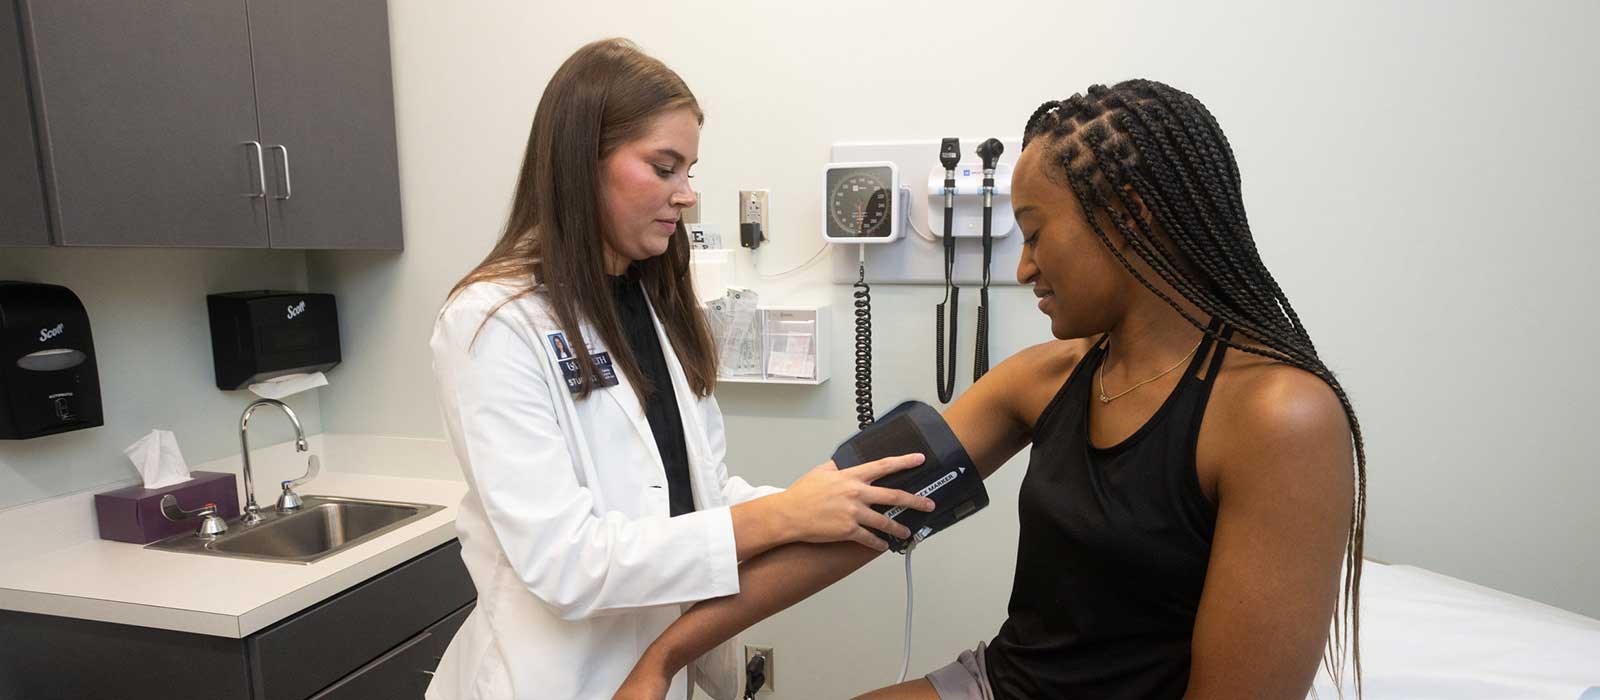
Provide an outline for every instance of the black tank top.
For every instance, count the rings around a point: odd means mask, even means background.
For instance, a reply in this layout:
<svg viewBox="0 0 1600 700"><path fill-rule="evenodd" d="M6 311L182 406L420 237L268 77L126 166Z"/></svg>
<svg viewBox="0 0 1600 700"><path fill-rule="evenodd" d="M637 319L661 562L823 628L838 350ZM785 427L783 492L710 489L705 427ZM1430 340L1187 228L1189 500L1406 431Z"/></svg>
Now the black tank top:
<svg viewBox="0 0 1600 700"><path fill-rule="evenodd" d="M1020 541L1008 618L986 651L987 667L996 700L1039 700L1049 698L1098 698L1180 699L1189 678L1191 638L1209 559L1217 509L1201 490L1195 464L1197 439L1214 378L1227 347L1218 347L1203 380L1197 375L1214 342L1206 340L1165 402L1140 429L1117 445L1101 449L1090 445L1088 420L1093 378L1106 353L1104 337L1087 354L1037 420L1028 469L1019 496Z"/></svg>

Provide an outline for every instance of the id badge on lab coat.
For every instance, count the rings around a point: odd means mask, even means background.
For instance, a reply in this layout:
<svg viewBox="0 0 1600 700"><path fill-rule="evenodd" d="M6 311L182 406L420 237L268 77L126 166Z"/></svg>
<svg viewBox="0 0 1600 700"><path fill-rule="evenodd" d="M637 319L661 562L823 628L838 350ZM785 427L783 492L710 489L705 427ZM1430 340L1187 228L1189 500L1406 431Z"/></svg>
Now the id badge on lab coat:
<svg viewBox="0 0 1600 700"><path fill-rule="evenodd" d="M563 332L547 333L547 340L561 368L568 391L576 395L582 387L581 369L572 346L567 340ZM619 384L612 361L608 352L603 350L589 355L596 371L596 388L611 387Z"/></svg>

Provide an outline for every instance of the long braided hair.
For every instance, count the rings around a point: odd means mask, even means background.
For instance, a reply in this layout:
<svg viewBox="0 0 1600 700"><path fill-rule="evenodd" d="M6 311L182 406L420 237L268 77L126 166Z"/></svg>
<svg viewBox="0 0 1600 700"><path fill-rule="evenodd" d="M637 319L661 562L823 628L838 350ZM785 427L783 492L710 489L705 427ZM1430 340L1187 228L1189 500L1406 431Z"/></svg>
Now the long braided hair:
<svg viewBox="0 0 1600 700"><path fill-rule="evenodd" d="M1345 647L1351 651L1356 691L1360 696L1359 607L1366 501L1366 459L1361 429L1351 402L1332 371L1320 359L1307 330L1257 252L1242 204L1241 180L1232 149L1214 117L1196 97L1158 82L1132 79L1109 88L1095 84L1086 93L1044 103L1031 115L1024 132L1023 147L1040 138L1053 149L1044 166L1052 179L1070 186L1098 239L1139 282L1218 343L1308 371L1331 387L1344 409L1353 437L1357 486L1347 536L1342 593L1324 661L1336 684L1342 680ZM1234 343L1212 331L1145 276L1109 238L1099 215L1112 222L1133 253L1183 298L1259 345ZM1135 195L1152 221L1133 214L1140 211Z"/></svg>

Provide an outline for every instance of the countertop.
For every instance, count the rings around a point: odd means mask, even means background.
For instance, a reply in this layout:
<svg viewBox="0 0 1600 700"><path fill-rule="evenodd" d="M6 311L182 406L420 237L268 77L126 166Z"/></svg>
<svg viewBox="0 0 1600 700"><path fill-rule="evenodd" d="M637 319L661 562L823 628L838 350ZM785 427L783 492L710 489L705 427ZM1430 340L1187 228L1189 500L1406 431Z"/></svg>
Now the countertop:
<svg viewBox="0 0 1600 700"><path fill-rule="evenodd" d="M326 471L300 489L304 495L342 496L443 505L443 510L312 564L284 563L155 550L138 545L97 539L10 562L0 572L0 609L46 614L241 639L456 537L454 523L457 507L467 489L464 482Z"/></svg>

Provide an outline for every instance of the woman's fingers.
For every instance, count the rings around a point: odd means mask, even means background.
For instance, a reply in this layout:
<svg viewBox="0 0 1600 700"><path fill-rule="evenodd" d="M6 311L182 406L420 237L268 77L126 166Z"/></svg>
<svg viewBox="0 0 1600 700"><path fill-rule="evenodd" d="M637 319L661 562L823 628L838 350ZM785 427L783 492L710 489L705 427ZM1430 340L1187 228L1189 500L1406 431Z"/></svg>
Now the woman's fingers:
<svg viewBox="0 0 1600 700"><path fill-rule="evenodd" d="M910 537L910 530L874 509L901 508L926 512L934 511L933 500L894 489L872 486L870 482L925 463L925 456L917 452L875 460L854 468L839 470L832 461L821 464L800 479L786 492L796 516L793 520L810 524L800 536L805 542L853 541L878 551L887 550L882 539L865 528L869 528L903 540Z"/></svg>
<svg viewBox="0 0 1600 700"><path fill-rule="evenodd" d="M845 472L866 483L870 483L890 474L920 465L924 462L925 456L919 453L914 453L883 458L850 469Z"/></svg>
<svg viewBox="0 0 1600 700"><path fill-rule="evenodd" d="M894 521L885 515L872 510L868 509L857 519L860 525L890 534L900 539L908 539L911 533L908 528Z"/></svg>
<svg viewBox="0 0 1600 700"><path fill-rule="evenodd" d="M861 545L878 552L882 552L887 551L888 545L880 538L864 528L858 527L852 534L850 539Z"/></svg>
<svg viewBox="0 0 1600 700"><path fill-rule="evenodd" d="M928 498L915 495L901 490L878 487L865 487L861 493L860 498L863 502L872 505L898 506L925 512L932 512L935 508L935 502Z"/></svg>

